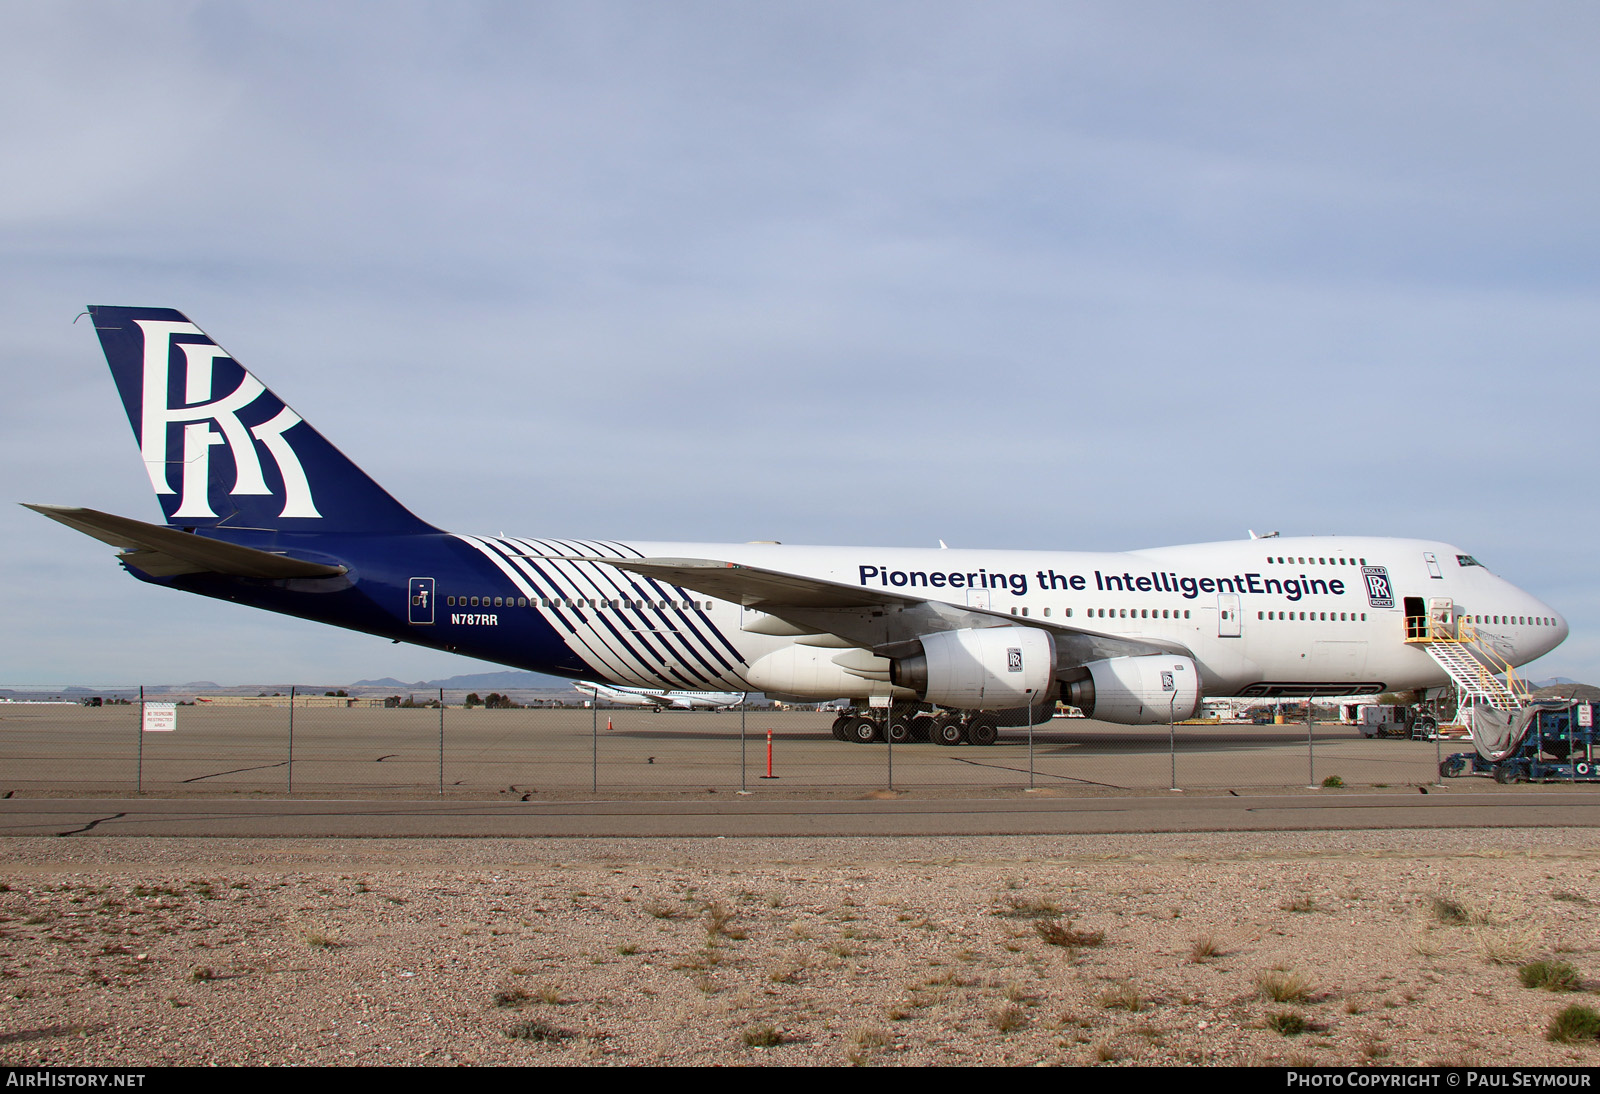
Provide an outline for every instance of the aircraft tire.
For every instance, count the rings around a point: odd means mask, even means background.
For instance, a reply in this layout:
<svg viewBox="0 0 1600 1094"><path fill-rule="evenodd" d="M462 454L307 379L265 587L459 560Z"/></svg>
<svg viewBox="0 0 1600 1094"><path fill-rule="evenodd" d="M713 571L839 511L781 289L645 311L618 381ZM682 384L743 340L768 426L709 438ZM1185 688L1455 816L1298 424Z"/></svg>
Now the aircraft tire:
<svg viewBox="0 0 1600 1094"><path fill-rule="evenodd" d="M879 724L871 718L858 717L850 720L847 732L850 740L856 743L869 744L880 739L881 733Z"/></svg>
<svg viewBox="0 0 1600 1094"><path fill-rule="evenodd" d="M971 744L979 746L991 746L996 743L998 736L998 729L990 719L980 717L973 720L968 727L967 736Z"/></svg>
<svg viewBox="0 0 1600 1094"><path fill-rule="evenodd" d="M958 720L941 718L936 720L932 728L932 739L939 745L952 747L960 744L965 736L965 729Z"/></svg>
<svg viewBox="0 0 1600 1094"><path fill-rule="evenodd" d="M889 740L894 743L908 743L913 739L913 735L910 720L902 718L891 719L888 726L887 735Z"/></svg>
<svg viewBox="0 0 1600 1094"><path fill-rule="evenodd" d="M847 731L848 724L850 720L848 716L840 716L833 721L831 728L831 732L834 739L843 742L848 740Z"/></svg>
<svg viewBox="0 0 1600 1094"><path fill-rule="evenodd" d="M910 726L912 739L916 741L929 741L931 737L931 731L934 721L932 717L925 715L921 715L911 719Z"/></svg>

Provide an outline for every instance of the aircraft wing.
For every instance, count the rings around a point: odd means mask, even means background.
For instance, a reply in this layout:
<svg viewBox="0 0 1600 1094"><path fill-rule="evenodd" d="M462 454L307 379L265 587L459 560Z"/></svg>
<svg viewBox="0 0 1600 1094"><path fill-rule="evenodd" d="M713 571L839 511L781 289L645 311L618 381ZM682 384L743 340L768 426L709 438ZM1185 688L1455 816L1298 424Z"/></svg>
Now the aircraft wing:
<svg viewBox="0 0 1600 1094"><path fill-rule="evenodd" d="M1018 624L1049 631L1054 637L1060 664L1080 664L1112 657L1165 653L1191 654L1184 645L1152 639L1129 639L1033 617L1024 620L1006 613L959 605L881 589L868 588L720 560L681 558L636 559L585 557L574 561L601 563L703 593L775 616L808 634L827 633L884 656L903 655L905 645L926 634L942 631Z"/></svg>
<svg viewBox="0 0 1600 1094"><path fill-rule="evenodd" d="M26 507L83 533L122 550L118 557L123 563L152 577L168 577L188 574L211 573L247 578L278 579L338 576L346 571L341 567L315 563L90 509L24 503Z"/></svg>

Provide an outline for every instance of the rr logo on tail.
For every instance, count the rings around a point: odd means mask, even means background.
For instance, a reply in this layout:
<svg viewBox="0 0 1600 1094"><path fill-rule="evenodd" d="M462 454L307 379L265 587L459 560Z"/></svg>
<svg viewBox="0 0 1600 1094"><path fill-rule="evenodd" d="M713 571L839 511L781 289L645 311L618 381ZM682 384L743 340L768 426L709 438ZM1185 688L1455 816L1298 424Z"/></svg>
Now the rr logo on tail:
<svg viewBox="0 0 1600 1094"><path fill-rule="evenodd" d="M140 439L141 455L157 495L176 493L169 477L171 429L181 428L181 498L172 518L217 518L210 504L211 448L226 444L233 461L234 481L228 492L232 495L272 495L265 479L257 442L273 460L283 486L283 517L320 517L305 471L285 433L301 423L301 418L281 402L277 414L254 426L247 426L239 415L262 397L278 402L254 376L240 368L240 380L234 390L216 398L214 388L217 360L232 360L193 323L139 319L134 321L144 334ZM178 344L184 355L183 406L170 406L172 345ZM177 335L198 336L202 341L173 342Z"/></svg>

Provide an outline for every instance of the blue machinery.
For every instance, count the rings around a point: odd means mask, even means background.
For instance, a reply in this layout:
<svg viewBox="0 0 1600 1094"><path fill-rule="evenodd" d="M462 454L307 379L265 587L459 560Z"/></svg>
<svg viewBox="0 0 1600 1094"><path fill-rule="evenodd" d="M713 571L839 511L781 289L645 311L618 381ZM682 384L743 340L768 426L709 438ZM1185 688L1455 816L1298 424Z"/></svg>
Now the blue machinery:
<svg viewBox="0 0 1600 1094"><path fill-rule="evenodd" d="M1441 777L1454 777L1466 774L1490 774L1500 783L1538 781L1600 781L1600 703L1563 700L1543 700L1523 708L1517 716L1504 748L1493 748L1479 742L1477 752L1457 753L1446 757L1440 764Z"/></svg>

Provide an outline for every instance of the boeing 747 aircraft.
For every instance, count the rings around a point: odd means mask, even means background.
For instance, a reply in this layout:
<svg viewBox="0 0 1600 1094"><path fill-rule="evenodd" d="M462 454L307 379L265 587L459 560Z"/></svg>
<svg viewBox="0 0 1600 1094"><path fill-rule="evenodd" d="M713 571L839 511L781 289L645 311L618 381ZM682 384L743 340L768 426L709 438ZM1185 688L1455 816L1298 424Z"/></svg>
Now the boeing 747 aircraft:
<svg viewBox="0 0 1600 1094"><path fill-rule="evenodd" d="M650 708L657 711L670 710L717 710L738 705L746 698L743 692L721 692L689 691L624 687L581 681L575 684L576 688L593 696L595 701L623 706Z"/></svg>
<svg viewBox="0 0 1600 1094"><path fill-rule="evenodd" d="M81 508L35 505L32 509L118 548L121 565L142 581L536 671L645 689L755 691L794 701L853 700L859 709L843 730L860 741L924 731L943 744L993 741L995 726L1043 723L1060 699L1105 722L1152 724L1191 717L1205 695L1258 697L1336 695L1444 686L1449 676L1426 650L1407 640L1417 620L1474 624L1483 645L1514 666L1553 650L1569 633L1561 615L1446 542L1366 537L1271 538L1113 553L633 542L447 533L412 515L184 315L169 309L91 307L91 314L166 521L156 524Z"/></svg>

